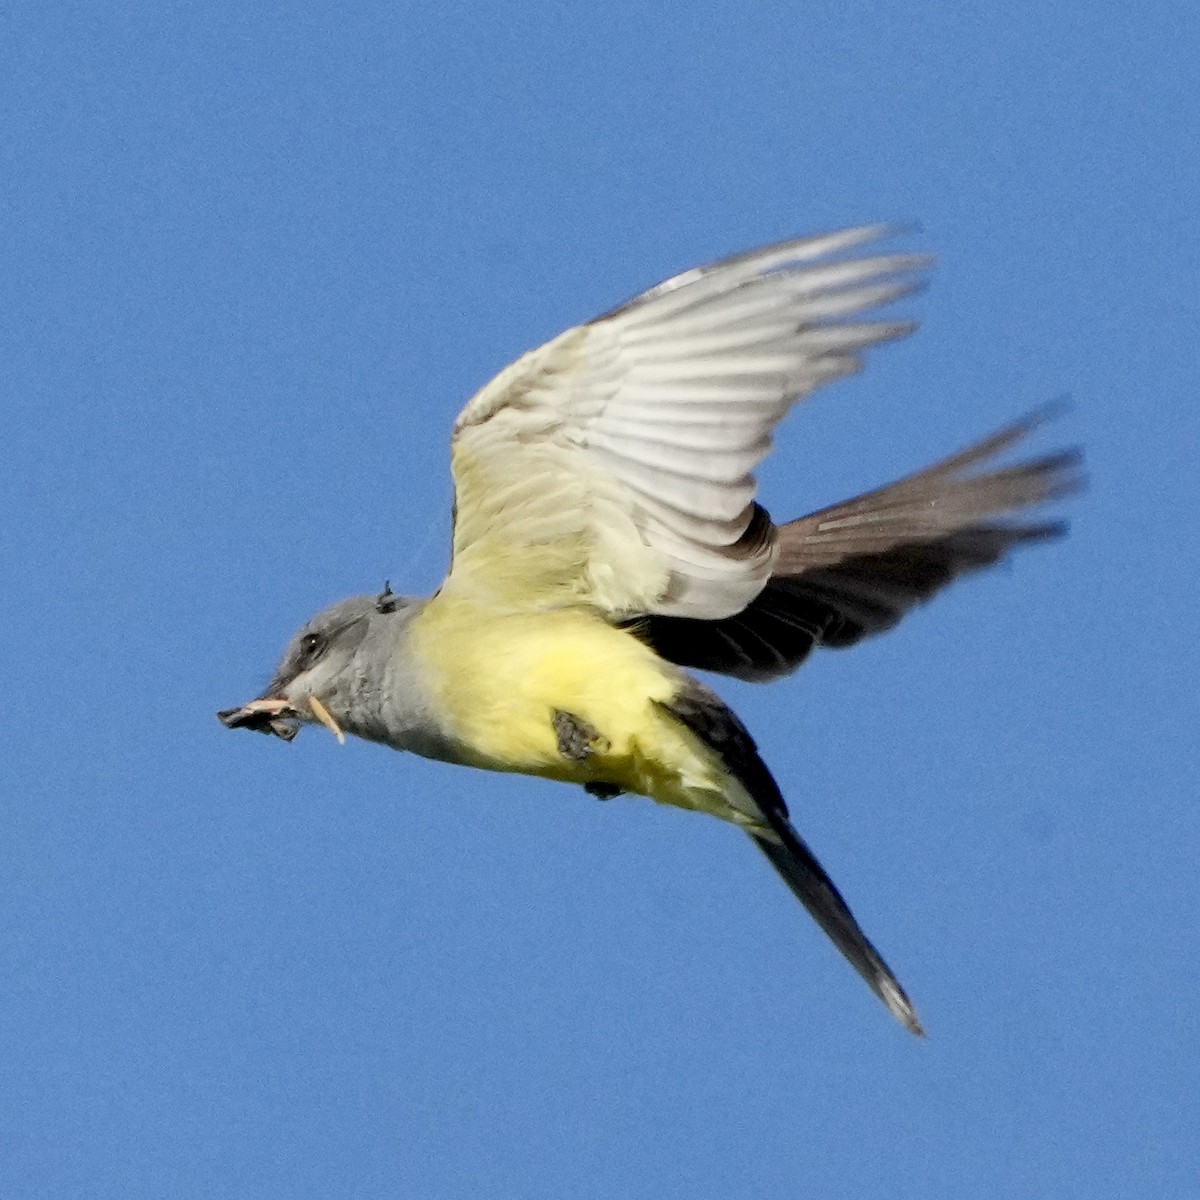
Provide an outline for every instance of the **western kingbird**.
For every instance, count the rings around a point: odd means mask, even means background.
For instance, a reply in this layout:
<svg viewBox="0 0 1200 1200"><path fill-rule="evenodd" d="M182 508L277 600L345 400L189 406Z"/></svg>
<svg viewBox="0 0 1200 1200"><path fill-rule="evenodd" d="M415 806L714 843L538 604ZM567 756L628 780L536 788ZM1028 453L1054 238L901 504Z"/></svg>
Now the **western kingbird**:
<svg viewBox="0 0 1200 1200"><path fill-rule="evenodd" d="M861 319L863 313L915 291L929 259L913 254L849 254L890 230L875 225L778 244L683 273L520 357L475 396L457 418L451 442L455 503L451 568L438 592L424 599L384 593L344 600L317 615L296 634L262 697L218 715L227 726L251 728L290 740L304 721L451 763L576 783L601 798L630 793L723 818L746 832L844 956L907 1029L922 1033L913 1005L792 823L780 791L740 719L685 667L763 682L793 671L815 647L845 647L888 628L957 576L997 563L1013 547L1060 536L1062 523L1012 518L1075 487L1080 455L1070 450L997 467L996 460L1042 420L1031 416L914 475L780 526L755 501L754 469L769 451L772 431L792 405L822 384L857 371L863 350L912 332L911 321Z"/></svg>

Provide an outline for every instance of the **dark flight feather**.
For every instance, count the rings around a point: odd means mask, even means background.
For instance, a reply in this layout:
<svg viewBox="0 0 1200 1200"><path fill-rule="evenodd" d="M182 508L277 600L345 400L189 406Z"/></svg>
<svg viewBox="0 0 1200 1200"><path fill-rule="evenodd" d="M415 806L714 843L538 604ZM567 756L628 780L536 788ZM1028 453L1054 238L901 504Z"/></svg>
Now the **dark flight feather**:
<svg viewBox="0 0 1200 1200"><path fill-rule="evenodd" d="M780 552L774 573L760 594L741 613L716 621L652 615L631 623L631 629L663 657L679 665L756 681L770 680L796 669L815 647L843 648L891 628L909 611L959 577L998 563L1014 548L1063 536L1065 523L1054 521L1009 521L1001 518L1067 494L1080 486L1080 453L1069 450L990 470L973 472L1022 439L1046 418L1041 412L1006 428L962 452L896 482L779 527Z"/></svg>

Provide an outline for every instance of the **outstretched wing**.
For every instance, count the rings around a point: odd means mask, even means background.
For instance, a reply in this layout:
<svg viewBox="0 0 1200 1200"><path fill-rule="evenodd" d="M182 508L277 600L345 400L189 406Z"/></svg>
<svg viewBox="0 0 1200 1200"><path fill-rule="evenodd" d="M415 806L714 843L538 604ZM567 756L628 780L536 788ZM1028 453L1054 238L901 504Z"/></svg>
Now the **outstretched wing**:
<svg viewBox="0 0 1200 1200"><path fill-rule="evenodd" d="M681 274L587 324L571 329L510 365L470 401L456 423L452 444L456 507L452 568L446 583L517 608L589 603L618 620L649 613L716 621L741 611L764 589L780 554L780 533L755 501L754 469L770 449L771 432L792 404L825 382L858 370L863 349L912 331L911 322L858 319L861 313L912 292L927 258L900 254L855 258L846 252L887 232L886 227L866 227L774 246Z"/></svg>

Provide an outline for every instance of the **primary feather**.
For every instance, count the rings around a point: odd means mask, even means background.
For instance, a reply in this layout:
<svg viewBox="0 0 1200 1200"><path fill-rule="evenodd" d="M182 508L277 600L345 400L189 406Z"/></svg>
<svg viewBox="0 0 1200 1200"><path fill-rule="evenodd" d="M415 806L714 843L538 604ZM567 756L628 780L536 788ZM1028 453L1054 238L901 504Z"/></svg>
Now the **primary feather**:
<svg viewBox="0 0 1200 1200"><path fill-rule="evenodd" d="M781 547L779 532L755 502L754 470L770 449L772 431L791 405L823 383L857 370L863 349L910 332L909 322L851 320L912 291L927 259L909 254L847 259L836 257L887 232L885 227L870 227L776 245L677 276L594 321L567 331L505 369L466 406L455 425L453 451L457 515L449 585L536 607L585 602L617 620L647 614L716 620L739 613L760 593L774 572Z"/></svg>

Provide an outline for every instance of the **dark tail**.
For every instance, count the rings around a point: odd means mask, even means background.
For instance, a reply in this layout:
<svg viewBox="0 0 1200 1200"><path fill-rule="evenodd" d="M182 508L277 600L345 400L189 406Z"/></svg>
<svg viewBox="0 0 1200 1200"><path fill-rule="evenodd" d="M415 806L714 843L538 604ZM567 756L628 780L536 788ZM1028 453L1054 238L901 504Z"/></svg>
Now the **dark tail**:
<svg viewBox="0 0 1200 1200"><path fill-rule="evenodd" d="M695 681L690 681L684 691L664 708L715 752L753 801L758 812L747 814L764 825L764 832L749 835L820 927L902 1025L918 1036L925 1034L913 1006L899 981L864 933L835 884L792 825L784 799L743 723L716 695Z"/></svg>
<svg viewBox="0 0 1200 1200"><path fill-rule="evenodd" d="M781 822L771 822L779 842L752 835L752 839L831 940L898 1020L912 1033L923 1037L924 1031L912 1003L894 974L862 930L840 893L811 851L785 816Z"/></svg>

